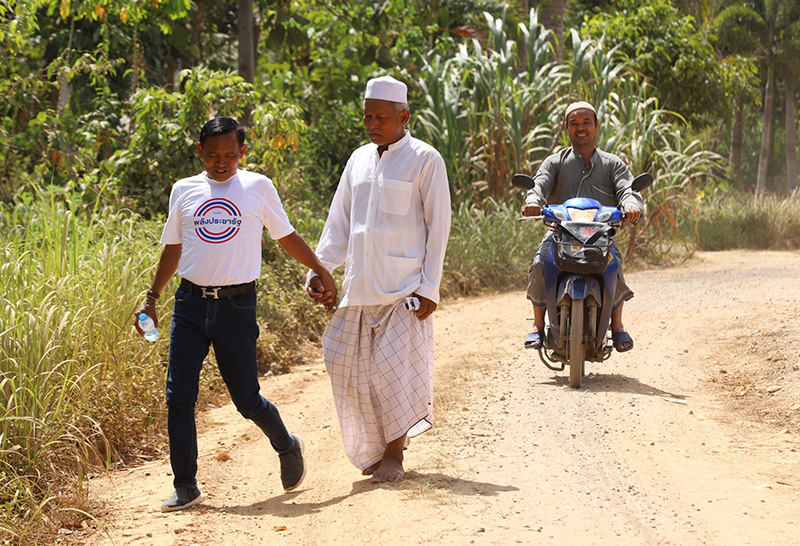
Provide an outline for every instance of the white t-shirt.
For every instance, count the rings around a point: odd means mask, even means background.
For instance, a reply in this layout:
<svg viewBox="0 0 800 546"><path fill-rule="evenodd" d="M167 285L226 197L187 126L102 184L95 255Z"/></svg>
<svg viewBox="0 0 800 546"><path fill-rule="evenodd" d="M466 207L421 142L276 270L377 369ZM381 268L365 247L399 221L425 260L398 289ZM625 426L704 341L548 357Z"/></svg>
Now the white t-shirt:
<svg viewBox="0 0 800 546"><path fill-rule="evenodd" d="M161 237L161 244L182 244L182 249L177 275L201 286L224 286L249 282L259 277L261 262L261 238L263 227L266 227L272 239L280 239L294 232L272 181L263 175L239 169L236 174L224 182L216 182L204 173L179 180L174 186L170 196L169 215Z"/></svg>

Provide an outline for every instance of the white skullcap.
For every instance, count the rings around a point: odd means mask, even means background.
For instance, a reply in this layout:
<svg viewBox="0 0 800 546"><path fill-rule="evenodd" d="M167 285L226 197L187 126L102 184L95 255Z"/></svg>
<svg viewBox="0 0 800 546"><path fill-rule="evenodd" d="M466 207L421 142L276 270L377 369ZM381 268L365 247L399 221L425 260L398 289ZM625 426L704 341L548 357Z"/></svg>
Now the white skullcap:
<svg viewBox="0 0 800 546"><path fill-rule="evenodd" d="M596 111L594 107L590 103L583 101L578 101L570 104L567 108L566 112L564 116L564 120L566 121L569 114L576 110L581 109L587 109L591 111L596 115Z"/></svg>
<svg viewBox="0 0 800 546"><path fill-rule="evenodd" d="M407 85L397 80L390 76L383 76L368 80L364 99L373 99L384 100L399 103L407 103Z"/></svg>

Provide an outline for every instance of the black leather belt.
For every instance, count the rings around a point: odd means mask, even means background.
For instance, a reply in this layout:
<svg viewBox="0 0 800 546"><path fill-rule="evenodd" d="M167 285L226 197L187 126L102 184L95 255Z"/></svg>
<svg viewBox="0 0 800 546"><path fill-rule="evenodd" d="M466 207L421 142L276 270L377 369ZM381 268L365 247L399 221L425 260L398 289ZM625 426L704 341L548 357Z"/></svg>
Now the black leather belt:
<svg viewBox="0 0 800 546"><path fill-rule="evenodd" d="M206 298L211 298L216 299L241 295L248 293L255 290L256 282L252 281L248 283L234 285L215 287L205 287L194 284L186 279L181 279L180 286L194 295Z"/></svg>

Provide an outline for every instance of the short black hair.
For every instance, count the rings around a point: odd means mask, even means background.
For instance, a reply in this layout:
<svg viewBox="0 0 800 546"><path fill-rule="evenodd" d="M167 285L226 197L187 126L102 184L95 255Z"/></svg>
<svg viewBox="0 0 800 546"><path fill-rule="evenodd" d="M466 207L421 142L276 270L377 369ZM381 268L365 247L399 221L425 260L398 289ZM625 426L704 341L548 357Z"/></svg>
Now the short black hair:
<svg viewBox="0 0 800 546"><path fill-rule="evenodd" d="M240 147L244 145L245 141L245 129L235 118L227 116L222 116L211 119L203 126L200 133L199 142L202 146L207 138L225 134L235 130L237 135L237 139Z"/></svg>

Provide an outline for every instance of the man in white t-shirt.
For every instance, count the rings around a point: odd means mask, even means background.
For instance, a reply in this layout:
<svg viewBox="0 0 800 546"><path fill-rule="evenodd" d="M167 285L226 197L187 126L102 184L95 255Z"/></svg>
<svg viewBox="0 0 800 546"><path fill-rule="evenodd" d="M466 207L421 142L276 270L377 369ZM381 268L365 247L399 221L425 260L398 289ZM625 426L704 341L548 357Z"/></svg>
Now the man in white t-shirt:
<svg viewBox="0 0 800 546"><path fill-rule="evenodd" d="M321 262L331 270L345 264L341 303L323 334L323 355L331 382L346 453L351 462L376 483L398 480L404 476L403 460L407 439L428 430L432 426L433 382L433 327L431 315L439 302L439 289L451 217L449 187L444 159L433 147L413 137L404 128L410 117L405 84L389 76L368 81L363 108L364 124L371 142L355 150L347 163L331 205L328 218L316 250ZM307 290L312 298L328 305L324 281L309 271ZM416 297L419 307L410 309L404 305L406 297Z"/></svg>
<svg viewBox="0 0 800 546"><path fill-rule="evenodd" d="M260 276L262 231L264 226L289 254L318 274L324 287L322 301L330 309L336 297L336 285L329 272L290 223L272 181L264 175L237 169L246 148L244 128L232 117L217 117L205 124L201 131L197 149L205 171L178 181L171 191L169 214L161 238L164 247L153 282L139 311L148 314L157 325L156 301L176 270L182 281L176 292L171 328L166 396L168 408L168 428L175 492L161 507L163 512L182 510L203 500L204 496L196 485L197 449L195 406L202 363L213 345L218 367L238 411L262 430L279 456L283 489L290 492L301 484L306 472L302 439L287 430L276 407L259 394L256 347L259 330L256 318L255 280Z"/></svg>

